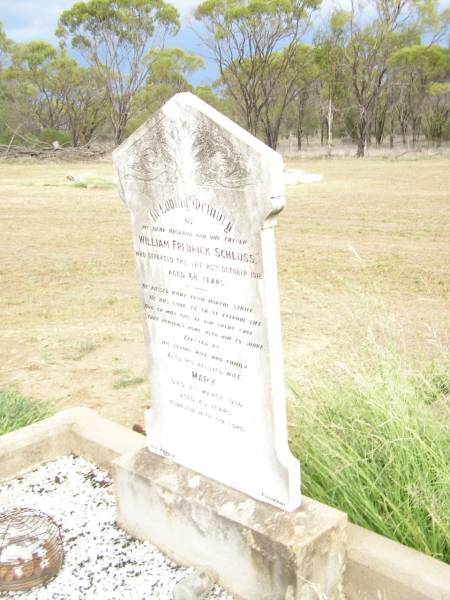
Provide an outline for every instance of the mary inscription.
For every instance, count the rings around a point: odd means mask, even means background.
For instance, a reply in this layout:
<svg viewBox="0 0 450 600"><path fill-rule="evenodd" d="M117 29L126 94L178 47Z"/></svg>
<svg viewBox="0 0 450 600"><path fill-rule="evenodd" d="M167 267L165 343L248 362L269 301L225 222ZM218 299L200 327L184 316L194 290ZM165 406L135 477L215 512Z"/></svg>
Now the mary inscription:
<svg viewBox="0 0 450 600"><path fill-rule="evenodd" d="M178 94L115 151L114 158L121 194L131 213L134 245L143 301L146 340L150 365L151 407L145 415L149 449L258 499L288 510L296 508L300 501L299 465L288 450L275 255L273 234L274 218L284 205L284 193L281 157L219 113L191 94Z"/></svg>

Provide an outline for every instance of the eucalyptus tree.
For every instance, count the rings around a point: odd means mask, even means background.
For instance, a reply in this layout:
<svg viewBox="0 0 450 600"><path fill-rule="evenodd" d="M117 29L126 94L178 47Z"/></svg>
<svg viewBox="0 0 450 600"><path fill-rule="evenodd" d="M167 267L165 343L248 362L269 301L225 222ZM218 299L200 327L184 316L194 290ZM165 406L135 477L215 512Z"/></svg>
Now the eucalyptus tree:
<svg viewBox="0 0 450 600"><path fill-rule="evenodd" d="M293 78L289 83L287 79L288 72L293 73L292 65L299 41L311 25L311 15L320 4L320 0L205 0L196 9L195 16L203 25L206 32L204 39L219 69L222 82L238 107L243 117L245 125L252 134L256 135L262 122L267 142L273 147L277 145L279 129L277 123L292 98L292 91L295 83ZM273 111L274 102L279 106L279 111ZM275 123L271 120L275 113Z"/></svg>
<svg viewBox="0 0 450 600"><path fill-rule="evenodd" d="M146 83L151 63L147 59L148 51L153 47L163 47L167 35L174 34L179 30L179 17L177 9L163 0L90 0L77 3L71 8L61 13L56 34L65 43L70 42L72 47L80 52L89 65L94 68L105 89L108 100L110 117L114 133L115 142L120 143L125 136L127 123L132 114L133 101L137 93Z"/></svg>
<svg viewBox="0 0 450 600"><path fill-rule="evenodd" d="M297 43L289 65L285 71L283 77L279 77L278 85L271 92L271 99L263 107L261 114L261 124L266 142L272 147L276 148L282 124L288 108L291 104L297 107L297 134L299 133L300 121L303 121L303 110L313 84L319 76L319 71L315 61L315 55L314 50L310 45ZM278 70L278 65L284 60L284 49L276 53L272 68Z"/></svg>
<svg viewBox="0 0 450 600"><path fill-rule="evenodd" d="M346 40L344 58L344 66L350 78L352 98L358 115L356 125L358 146L357 151L358 158L364 156L368 142L373 112L380 95L386 85L389 59L393 52L404 45L410 44L425 27L432 27L439 21L438 0L366 0L358 3L352 0L351 10L347 12L347 18L342 21L342 31ZM372 20L368 21L370 10L374 13ZM448 15L443 13L442 18L447 19Z"/></svg>
<svg viewBox="0 0 450 600"><path fill-rule="evenodd" d="M75 60L64 55L57 60L58 76L59 84L64 103L65 128L70 132L73 145L77 146L89 144L99 129L105 122L107 118L107 100L104 87L96 71L89 67L80 66Z"/></svg>
<svg viewBox="0 0 450 600"><path fill-rule="evenodd" d="M317 102L317 87L320 76L320 72L316 60L315 48L307 44L299 44L289 70L286 77L286 83L294 82L291 94L292 101L283 113L279 112L278 114L283 116L282 122L278 124L283 133L290 136L293 131L297 138L297 145L299 151L302 147L302 141L304 134L310 132L311 117L311 109L315 109ZM286 97L282 92L281 99ZM273 123L277 125L276 118Z"/></svg>
<svg viewBox="0 0 450 600"><path fill-rule="evenodd" d="M8 81L10 94L14 99L14 109L10 113L12 124L23 123L22 130L28 132L45 129L64 130L70 133L74 146L88 143L99 126L105 119L105 91L94 71L86 67L82 67L62 49L54 48L50 43L37 41L24 44L15 44L10 65L4 72L4 78Z"/></svg>
<svg viewBox="0 0 450 600"><path fill-rule="evenodd" d="M442 141L445 126L450 134L450 81L444 82L435 82L429 85L428 90L427 106L424 115L427 137L439 147Z"/></svg>
<svg viewBox="0 0 450 600"><path fill-rule="evenodd" d="M448 49L437 45L427 45L418 43L413 45L401 48L392 54L390 61L390 68L392 72L396 94L395 99L395 107L399 117L400 126L405 144L406 130L411 129L413 145L417 142L422 124L422 119L425 112L429 113L430 107L443 105L439 94L435 95L429 93L434 83L444 82L450 78L450 53Z"/></svg>
<svg viewBox="0 0 450 600"><path fill-rule="evenodd" d="M314 41L315 47L315 60L320 73L317 79L318 87L318 97L320 105L321 119L326 123L327 133L328 154L331 155L333 142L333 130L335 115L344 102L346 94L346 86L348 79L343 68L345 38L344 33L344 28L347 21L347 15L344 11L335 10L331 16L327 30L318 32Z"/></svg>
<svg viewBox="0 0 450 600"><path fill-rule="evenodd" d="M148 57L150 68L147 85L168 85L171 89L172 93L182 92L191 87L188 81L189 77L196 71L204 67L204 62L202 58L195 54L187 52L179 48L155 48L149 52Z"/></svg>
<svg viewBox="0 0 450 600"><path fill-rule="evenodd" d="M11 61L11 66L6 70L5 75L13 87L17 108L22 107L24 111L28 111L34 118L39 128L46 128L59 129L63 128L65 117L65 108L63 95L59 79L59 71L58 60L69 60L63 51L55 48L49 43L44 41L33 41L25 44L15 44Z"/></svg>
<svg viewBox="0 0 450 600"><path fill-rule="evenodd" d="M4 76L4 72L9 62L13 44L8 38L4 30L2 22L0 20L0 137L2 138L8 135L6 120L11 111L13 104L13 99L6 80Z"/></svg>

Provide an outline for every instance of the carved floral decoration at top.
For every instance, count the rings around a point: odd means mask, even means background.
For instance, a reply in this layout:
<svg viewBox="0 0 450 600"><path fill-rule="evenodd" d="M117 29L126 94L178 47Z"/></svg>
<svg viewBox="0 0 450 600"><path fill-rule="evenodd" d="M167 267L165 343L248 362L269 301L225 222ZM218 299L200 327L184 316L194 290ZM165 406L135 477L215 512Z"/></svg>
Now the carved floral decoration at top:
<svg viewBox="0 0 450 600"><path fill-rule="evenodd" d="M168 119L160 120L134 144L132 156L129 160L125 177L158 184L171 184L188 179L191 182L201 186L235 189L256 185L257 178L251 176L250 170L244 158L238 150L214 122L202 115L190 123L186 120L183 138L179 139L179 130Z"/></svg>

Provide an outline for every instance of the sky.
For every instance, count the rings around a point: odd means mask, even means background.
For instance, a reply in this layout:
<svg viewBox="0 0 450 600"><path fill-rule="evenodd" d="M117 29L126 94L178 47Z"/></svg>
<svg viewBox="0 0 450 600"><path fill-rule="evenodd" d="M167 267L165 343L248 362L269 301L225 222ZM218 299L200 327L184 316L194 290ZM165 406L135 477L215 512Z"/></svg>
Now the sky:
<svg viewBox="0 0 450 600"><path fill-rule="evenodd" d="M54 35L59 16L62 11L72 6L77 0L0 0L0 19L9 38L17 42L27 42L33 40L44 40L54 43L58 42ZM189 25L190 20L192 25L196 24L191 15L192 11L202 0L166 0L178 8L181 15L182 25L180 33L174 38L169 38L166 45L179 47L202 56L206 63L206 68L195 75L192 80L195 85L208 84L217 77L217 71L213 62L209 59L207 50ZM317 19L321 20L337 5L348 5L351 0L323 0L321 9ZM440 4L442 8L450 7L450 0L442 0Z"/></svg>

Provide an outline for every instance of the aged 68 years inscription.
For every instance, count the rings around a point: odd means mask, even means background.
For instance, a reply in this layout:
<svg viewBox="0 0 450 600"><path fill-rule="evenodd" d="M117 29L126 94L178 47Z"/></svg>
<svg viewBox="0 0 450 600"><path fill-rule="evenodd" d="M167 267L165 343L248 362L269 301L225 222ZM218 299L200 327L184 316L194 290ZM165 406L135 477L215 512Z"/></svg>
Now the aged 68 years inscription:
<svg viewBox="0 0 450 600"><path fill-rule="evenodd" d="M280 156L231 121L190 93L176 95L113 153L121 196L130 210L137 267L140 281L150 373L151 407L145 415L149 450L261 500L287 510L294 510L300 503L300 468L288 447L274 237L275 216L284 206L283 164Z"/></svg>

